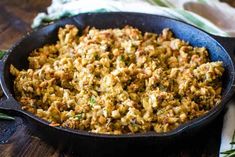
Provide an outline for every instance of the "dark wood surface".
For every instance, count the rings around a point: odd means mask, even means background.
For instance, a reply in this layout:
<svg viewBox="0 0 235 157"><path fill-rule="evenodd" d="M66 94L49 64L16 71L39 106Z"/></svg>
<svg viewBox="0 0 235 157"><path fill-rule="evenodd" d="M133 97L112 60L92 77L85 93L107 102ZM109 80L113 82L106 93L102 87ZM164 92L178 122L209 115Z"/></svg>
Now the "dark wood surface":
<svg viewBox="0 0 235 157"><path fill-rule="evenodd" d="M54 157L71 156L78 156L72 152L74 150L66 151L62 151L62 148L54 147L35 135L29 128L26 121L20 117L13 115L17 119L14 121L8 121L0 120L0 157L19 157L23 156L30 157L43 157L50 156ZM0 0L0 49L8 49L27 32L31 30L30 26L32 22L32 20L39 11L44 11L46 7L50 4L50 0ZM219 153L220 137L221 132L223 115L221 115L218 119L211 124L205 129L200 132L184 141L160 150L160 148L152 147L142 151L142 155L144 155L146 151L155 153L158 153L153 156L188 157L194 156L197 157L211 157L218 156Z"/></svg>
<svg viewBox="0 0 235 157"><path fill-rule="evenodd" d="M220 0L221 2L225 2L229 4L230 6L235 7L235 1L233 0Z"/></svg>

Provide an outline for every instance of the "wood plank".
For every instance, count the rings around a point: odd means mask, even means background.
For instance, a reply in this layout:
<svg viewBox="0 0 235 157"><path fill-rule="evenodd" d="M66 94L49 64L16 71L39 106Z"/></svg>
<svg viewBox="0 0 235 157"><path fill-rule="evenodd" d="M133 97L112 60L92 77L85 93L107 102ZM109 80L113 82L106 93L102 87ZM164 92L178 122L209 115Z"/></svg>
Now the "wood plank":
<svg viewBox="0 0 235 157"><path fill-rule="evenodd" d="M32 22L34 17L36 16L38 12L43 11L45 11L46 6L50 5L50 0L44 0L42 1L38 0L32 1L34 0L23 0L19 1L15 0L8 1L10 0L1 0L0 3L0 49L7 49L9 48L17 41L27 32L31 30L30 26Z"/></svg>

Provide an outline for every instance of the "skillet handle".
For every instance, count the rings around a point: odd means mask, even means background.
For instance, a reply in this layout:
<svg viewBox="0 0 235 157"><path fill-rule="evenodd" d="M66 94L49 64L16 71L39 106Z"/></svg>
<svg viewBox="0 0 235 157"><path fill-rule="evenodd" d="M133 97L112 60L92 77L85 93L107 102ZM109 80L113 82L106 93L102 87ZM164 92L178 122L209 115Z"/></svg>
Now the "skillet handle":
<svg viewBox="0 0 235 157"><path fill-rule="evenodd" d="M13 96L6 97L4 94L3 90L2 89L3 72L3 62L4 61L0 60L0 93L1 91L0 98L0 110L15 111L20 111L20 107L18 103L14 100Z"/></svg>
<svg viewBox="0 0 235 157"><path fill-rule="evenodd" d="M0 110L13 111L18 111L16 112L20 111L20 107L12 98L8 98L6 99L7 98L2 98L0 102Z"/></svg>
<svg viewBox="0 0 235 157"><path fill-rule="evenodd" d="M235 37L224 37L213 35L212 35L227 51L230 55L232 58L234 62L235 60Z"/></svg>
<svg viewBox="0 0 235 157"><path fill-rule="evenodd" d="M230 55L232 59L234 65L235 67L235 37L224 37L212 35L226 50ZM232 86L233 90L233 93L235 93L235 83L234 81Z"/></svg>

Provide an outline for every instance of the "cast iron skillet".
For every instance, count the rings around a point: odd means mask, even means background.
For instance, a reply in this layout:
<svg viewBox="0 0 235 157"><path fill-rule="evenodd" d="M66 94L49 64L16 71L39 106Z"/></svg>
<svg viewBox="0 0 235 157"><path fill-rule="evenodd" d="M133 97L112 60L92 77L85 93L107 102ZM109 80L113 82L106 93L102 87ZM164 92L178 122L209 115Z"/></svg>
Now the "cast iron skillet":
<svg viewBox="0 0 235 157"><path fill-rule="evenodd" d="M209 34L193 26L177 20L161 16L140 13L114 12L112 13L89 13L83 14L70 18L60 20L55 23L28 34L12 48L8 52L0 63L1 85L5 95L5 98L0 103L0 109L10 111L16 114L26 117L33 126L37 128L40 132L44 132L48 138L53 137L64 140L77 141L80 148L103 146L116 147L128 143L152 143L162 141L172 140L176 137L180 137L185 134L192 134L201 129L207 124L216 118L231 98L234 91L234 82L235 78L234 71L234 63L231 58L235 49L235 39L219 37ZM120 28L126 25L130 25L136 27L144 32L146 31L160 33L166 27L171 29L176 37L187 41L194 46L204 46L209 50L211 61L223 61L225 70L223 77L223 81L222 102L205 115L199 118L193 120L185 124L170 132L160 134L153 132L133 134L115 135L94 134L85 131L75 130L58 127L52 127L48 125L48 122L44 121L30 113L21 110L20 105L14 98L13 85L13 79L9 71L9 66L12 64L19 69L28 69L28 64L27 57L31 51L48 43L54 43L57 39L57 34L58 28L67 24L72 24L77 26L81 31L87 26L94 26L97 28Z"/></svg>

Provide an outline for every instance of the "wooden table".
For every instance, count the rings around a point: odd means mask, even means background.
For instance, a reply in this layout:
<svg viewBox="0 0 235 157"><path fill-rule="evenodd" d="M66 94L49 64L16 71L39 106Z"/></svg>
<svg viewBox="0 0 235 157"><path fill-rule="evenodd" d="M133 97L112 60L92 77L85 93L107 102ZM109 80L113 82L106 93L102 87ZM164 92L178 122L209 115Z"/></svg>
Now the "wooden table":
<svg viewBox="0 0 235 157"><path fill-rule="evenodd" d="M64 152L59 148L53 147L46 142L34 135L32 131L28 129L27 122L22 119L22 118L15 116L16 120L14 121L0 121L0 157L15 157L19 156L34 157L41 157L52 156L56 157L69 156L77 156L71 151ZM43 11L50 4L50 0L0 0L0 49L7 49L27 32L31 30L30 26L32 22L32 20L38 12ZM163 156L178 157L176 156L187 157L194 156L211 157L218 156L219 153L220 137L222 125L222 120L223 116L221 115L218 119L201 132L191 137L184 143L178 143L178 144L162 150L158 151L156 155ZM155 153L158 148L148 148L148 150L143 150L143 155L146 151Z"/></svg>

